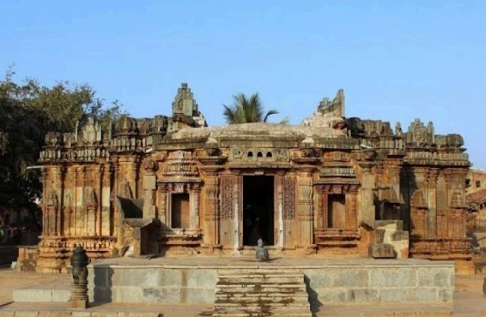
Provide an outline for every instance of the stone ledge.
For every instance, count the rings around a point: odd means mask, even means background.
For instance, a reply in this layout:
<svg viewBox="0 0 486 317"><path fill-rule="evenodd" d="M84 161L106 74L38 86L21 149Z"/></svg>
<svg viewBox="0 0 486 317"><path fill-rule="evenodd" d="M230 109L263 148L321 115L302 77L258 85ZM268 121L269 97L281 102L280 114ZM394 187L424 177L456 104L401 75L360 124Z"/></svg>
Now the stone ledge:
<svg viewBox="0 0 486 317"><path fill-rule="evenodd" d="M45 289L35 288L31 289L27 288L20 289L13 289L13 301L16 302L67 302L70 296L70 292L69 289Z"/></svg>
<svg viewBox="0 0 486 317"><path fill-rule="evenodd" d="M64 310L66 311L57 310L53 311L45 310L40 311L34 310L27 310L5 311L0 310L0 317L163 317L163 314L159 313L141 312L120 312L98 311L72 311Z"/></svg>

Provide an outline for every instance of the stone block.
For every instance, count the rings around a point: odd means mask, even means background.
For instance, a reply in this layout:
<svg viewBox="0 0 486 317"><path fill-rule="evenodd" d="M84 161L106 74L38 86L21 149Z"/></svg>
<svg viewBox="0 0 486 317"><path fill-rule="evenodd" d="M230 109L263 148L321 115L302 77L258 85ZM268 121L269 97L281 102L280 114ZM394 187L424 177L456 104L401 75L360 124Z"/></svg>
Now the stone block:
<svg viewBox="0 0 486 317"><path fill-rule="evenodd" d="M369 281L368 271L364 269L354 269L346 268L348 269L329 270L328 272L332 277L333 281L332 284L333 287L351 288L349 287L368 287Z"/></svg>
<svg viewBox="0 0 486 317"><path fill-rule="evenodd" d="M67 302L69 299L71 293L70 290L66 289L53 289L51 295L52 296L51 298L52 302Z"/></svg>
<svg viewBox="0 0 486 317"><path fill-rule="evenodd" d="M391 288L387 289L380 289L379 295L380 297L380 301L383 302L401 302L416 301L416 289Z"/></svg>
<svg viewBox="0 0 486 317"><path fill-rule="evenodd" d="M72 311L71 314L72 317L91 317L91 312L81 311Z"/></svg>
<svg viewBox="0 0 486 317"><path fill-rule="evenodd" d="M439 298L438 289L434 288L420 288L420 287L416 289L416 300L422 302L435 302L439 301Z"/></svg>
<svg viewBox="0 0 486 317"><path fill-rule="evenodd" d="M312 289L322 289L327 288L332 286L333 280L333 274L331 274L329 269L322 270L310 269L304 269L303 272L309 281L309 287Z"/></svg>
<svg viewBox="0 0 486 317"><path fill-rule="evenodd" d="M13 292L13 301L16 302L50 302L52 297L50 289L15 289Z"/></svg>
<svg viewBox="0 0 486 317"><path fill-rule="evenodd" d="M394 241L409 240L409 235L408 231L396 231L391 234L391 240Z"/></svg>
<svg viewBox="0 0 486 317"><path fill-rule="evenodd" d="M386 230L383 228L379 228L375 229L375 243L383 243L384 241L385 234Z"/></svg>
<svg viewBox="0 0 486 317"><path fill-rule="evenodd" d="M374 303L379 302L379 293L377 289L362 288L359 288L355 289L349 289L347 297L350 302L361 303Z"/></svg>
<svg viewBox="0 0 486 317"><path fill-rule="evenodd" d="M180 287L182 284L182 280L183 274L185 274L186 273L179 269L164 269L162 270L158 270L158 276L156 282L153 286L156 287Z"/></svg>
<svg viewBox="0 0 486 317"><path fill-rule="evenodd" d="M113 302L124 303L141 303L143 300L143 291L142 287L132 286L128 286L130 287L112 287L112 300Z"/></svg>
<svg viewBox="0 0 486 317"><path fill-rule="evenodd" d="M0 317L14 317L15 313L14 311L10 311L0 310Z"/></svg>
<svg viewBox="0 0 486 317"><path fill-rule="evenodd" d="M112 277L112 281L113 285L120 286L129 286L150 287L154 287L158 286L159 274L158 270L154 269L129 268L125 269L116 270Z"/></svg>
<svg viewBox="0 0 486 317"><path fill-rule="evenodd" d="M376 220L375 222L375 226L378 228L385 228L391 230L402 231L403 229L403 221L401 220Z"/></svg>
<svg viewBox="0 0 486 317"><path fill-rule="evenodd" d="M443 287L452 287L453 283L452 279L453 273L452 269L442 268L418 268L418 286Z"/></svg>
<svg viewBox="0 0 486 317"><path fill-rule="evenodd" d="M192 304L210 304L214 303L215 297L214 288L184 288L186 289L181 289L181 301L184 302Z"/></svg>
<svg viewBox="0 0 486 317"><path fill-rule="evenodd" d="M118 317L163 317L163 315L159 313L153 312L118 312Z"/></svg>
<svg viewBox="0 0 486 317"><path fill-rule="evenodd" d="M370 287L376 288L387 287L413 287L417 285L416 273L415 269L406 267L394 268L382 268L374 268L370 270Z"/></svg>
<svg viewBox="0 0 486 317"><path fill-rule="evenodd" d="M97 312L92 312L91 317L118 317L118 313L117 312L103 311L99 311Z"/></svg>
<svg viewBox="0 0 486 317"><path fill-rule="evenodd" d="M385 243L378 243L370 246L370 256L373 258L396 258L397 255L393 246L393 245Z"/></svg>
<svg viewBox="0 0 486 317"><path fill-rule="evenodd" d="M143 302L150 303L170 304L181 303L181 288L163 287L159 287L155 288L143 288Z"/></svg>
<svg viewBox="0 0 486 317"><path fill-rule="evenodd" d="M333 304L342 304L348 302L348 290L346 289L339 289L333 288L335 289L322 289L314 290L317 292L318 296L318 301L322 303Z"/></svg>
<svg viewBox="0 0 486 317"><path fill-rule="evenodd" d="M453 302L453 297L454 293L453 288L449 288L445 289L439 289L438 294L438 300L441 301L451 303Z"/></svg>
<svg viewBox="0 0 486 317"><path fill-rule="evenodd" d="M70 311L39 311L38 316L41 317L61 317L72 316Z"/></svg>
<svg viewBox="0 0 486 317"><path fill-rule="evenodd" d="M16 311L15 314L16 317L37 317L39 316L39 312L37 311Z"/></svg>
<svg viewBox="0 0 486 317"><path fill-rule="evenodd" d="M214 288L216 285L218 276L216 270L208 269L199 269L195 270L188 270L186 273L185 271L187 283L187 287L192 288Z"/></svg>

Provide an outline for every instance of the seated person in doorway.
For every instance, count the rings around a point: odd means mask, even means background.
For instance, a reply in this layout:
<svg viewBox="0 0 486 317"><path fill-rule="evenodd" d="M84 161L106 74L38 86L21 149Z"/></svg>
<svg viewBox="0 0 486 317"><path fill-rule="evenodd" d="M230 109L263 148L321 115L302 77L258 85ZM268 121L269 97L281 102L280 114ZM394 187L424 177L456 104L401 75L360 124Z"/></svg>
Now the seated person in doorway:
<svg viewBox="0 0 486 317"><path fill-rule="evenodd" d="M268 250L263 246L263 242L261 238L259 239L258 240L258 244L256 254L256 259L260 261L268 261L270 260Z"/></svg>

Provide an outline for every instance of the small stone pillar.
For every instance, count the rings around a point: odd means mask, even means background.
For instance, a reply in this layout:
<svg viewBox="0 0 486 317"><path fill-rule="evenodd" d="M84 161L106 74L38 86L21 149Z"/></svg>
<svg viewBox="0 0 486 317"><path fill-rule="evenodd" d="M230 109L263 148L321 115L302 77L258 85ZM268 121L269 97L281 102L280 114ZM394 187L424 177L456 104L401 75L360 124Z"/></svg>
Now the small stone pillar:
<svg viewBox="0 0 486 317"><path fill-rule="evenodd" d="M88 271L87 266L90 262L85 250L79 245L74 249L71 259L72 273L73 280L71 286L71 295L69 301L69 307L77 309L86 309L88 306L88 290L87 283Z"/></svg>
<svg viewBox="0 0 486 317"><path fill-rule="evenodd" d="M151 159L145 161L143 166L145 170L145 174L143 178L144 201L143 206L143 219L157 219L155 203L156 179L155 171L157 170L157 162Z"/></svg>
<svg viewBox="0 0 486 317"><path fill-rule="evenodd" d="M365 223L370 226L373 226L375 221L375 208L374 199L375 181L375 177L372 173L372 169L376 164L375 160L377 156L377 152L372 149L363 150L364 158L359 164L363 171L361 182L361 191L362 189L361 198L361 208L360 212L358 216L358 223Z"/></svg>

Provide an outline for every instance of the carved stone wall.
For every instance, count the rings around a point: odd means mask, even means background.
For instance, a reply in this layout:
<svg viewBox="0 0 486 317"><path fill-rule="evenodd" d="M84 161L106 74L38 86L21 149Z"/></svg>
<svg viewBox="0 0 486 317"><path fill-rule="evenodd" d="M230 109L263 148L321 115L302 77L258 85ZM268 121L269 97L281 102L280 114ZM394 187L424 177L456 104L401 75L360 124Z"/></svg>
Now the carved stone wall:
<svg viewBox="0 0 486 317"><path fill-rule="evenodd" d="M356 118L344 118L344 95L341 90L332 101L325 99L320 103L315 115L299 126L258 123L208 128L188 85L182 84L174 99L171 115L140 119L123 116L105 130L92 118L70 133L49 132L40 159L44 187L43 212L43 227L38 268L42 271L65 271L70 253L75 244L85 245L91 258L111 256L122 250L124 242L133 230L129 227L149 225L157 233L149 239L152 245L140 249L210 254L246 252L242 243L243 175L274 175L274 228L274 248L289 254L313 253L353 255L362 254L372 239L375 220L385 219L402 220L411 237L410 256L436 259L469 260L471 256L465 232L465 179L470 163L463 147L464 141L460 135L435 135L433 123L425 124L416 119L405 133L398 122L393 130L389 122ZM180 228L172 228L172 195L188 194L188 201L184 201L186 212ZM117 202L122 197L134 210L133 215ZM126 221L128 214L136 220Z"/></svg>

